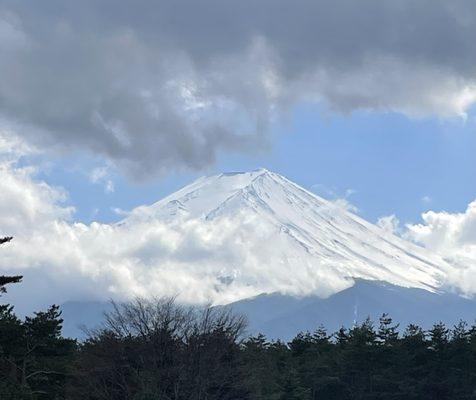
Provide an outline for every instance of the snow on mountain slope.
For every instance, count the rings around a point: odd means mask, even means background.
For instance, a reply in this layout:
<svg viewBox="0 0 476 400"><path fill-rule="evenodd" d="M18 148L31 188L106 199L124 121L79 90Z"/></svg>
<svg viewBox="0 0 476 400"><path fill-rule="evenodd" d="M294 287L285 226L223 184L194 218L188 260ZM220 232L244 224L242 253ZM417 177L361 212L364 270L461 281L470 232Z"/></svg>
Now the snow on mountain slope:
<svg viewBox="0 0 476 400"><path fill-rule="evenodd" d="M152 221L171 223L194 220L196 224L211 228L226 221L234 225L233 242L226 246L236 246L233 262L217 259L216 255L206 255L216 259L210 265L220 265L220 269L210 268L203 272L204 279L212 279L209 275L216 274L215 286L217 293L230 292L221 301L246 297L253 294L278 291L295 295L316 294L324 297L353 285L353 278L385 281L399 286L420 288L436 292L445 280L445 272L452 268L444 260L424 249L391 234L338 206L302 188L280 175L263 169L249 172L229 173L202 178L152 205L137 208L117 226L131 226ZM204 227L204 236L209 232Z"/></svg>

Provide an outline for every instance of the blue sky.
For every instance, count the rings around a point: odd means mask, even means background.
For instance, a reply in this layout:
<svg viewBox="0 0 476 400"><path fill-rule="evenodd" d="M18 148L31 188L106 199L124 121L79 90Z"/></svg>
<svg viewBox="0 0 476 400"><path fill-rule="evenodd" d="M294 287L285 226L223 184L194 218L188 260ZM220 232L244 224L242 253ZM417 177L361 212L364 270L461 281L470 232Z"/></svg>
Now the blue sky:
<svg viewBox="0 0 476 400"><path fill-rule="evenodd" d="M93 184L90 179L91 170L105 166L104 161L83 154L49 159L49 167L43 170L41 177L50 184L64 187L70 195L69 202L77 208L75 219L85 222L93 221L112 222L121 218L113 209L129 210L134 207L156 201L200 176L228 171L240 171L264 167L282 174L299 184L326 198L344 197L359 209L359 214L373 222L383 215L395 214L402 222L419 222L421 213L429 209L460 213L476 196L476 126L474 114L470 112L466 119L458 117L444 119L436 117L412 118L397 113L360 111L344 114L327 111L315 105L298 106L286 120L274 122L269 146L251 155L246 155L229 152L220 154L214 165L201 171L175 172L157 177L137 180L123 175L112 167L108 171L108 178L114 182L114 192L107 192L103 183Z"/></svg>

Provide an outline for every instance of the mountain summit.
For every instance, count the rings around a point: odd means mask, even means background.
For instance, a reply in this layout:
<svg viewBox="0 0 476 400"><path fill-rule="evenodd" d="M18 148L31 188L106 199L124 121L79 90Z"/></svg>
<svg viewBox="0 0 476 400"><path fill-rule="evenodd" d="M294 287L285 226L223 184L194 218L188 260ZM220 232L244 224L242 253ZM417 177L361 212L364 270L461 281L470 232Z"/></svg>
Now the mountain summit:
<svg viewBox="0 0 476 400"><path fill-rule="evenodd" d="M216 290L220 292L232 291L233 295L223 297L232 301L262 292L279 292L299 295L314 294L325 297L351 286L356 278L382 281L409 288L419 288L434 292L438 291L445 279L445 272L451 268L443 259L368 222L331 201L321 198L278 174L264 169L254 171L226 173L208 177L203 177L152 205L140 207L119 224L126 225L154 220L166 223L194 219L195 223L209 228L223 224L236 230L233 242L227 247L233 247L234 261L220 260L222 268L216 274Z"/></svg>

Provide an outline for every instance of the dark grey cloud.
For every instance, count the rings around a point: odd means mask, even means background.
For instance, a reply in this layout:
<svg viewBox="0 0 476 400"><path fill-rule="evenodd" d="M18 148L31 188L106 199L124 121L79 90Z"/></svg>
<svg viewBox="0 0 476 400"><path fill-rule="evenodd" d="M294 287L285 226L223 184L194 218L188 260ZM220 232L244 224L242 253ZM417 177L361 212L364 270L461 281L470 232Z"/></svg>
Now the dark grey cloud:
<svg viewBox="0 0 476 400"><path fill-rule="evenodd" d="M338 111L347 112L357 109L388 110L414 115L461 116L476 99L476 2L469 0L395 0L391 1L371 0L295 0L187 1L181 0L145 1L85 0L77 1L59 0L39 1L3 0L0 4L0 112L5 123L15 124L22 135L39 145L92 151L106 157L133 174L155 173L172 168L202 168L212 163L219 151L251 151L265 144L267 127L272 118L278 117L297 101L317 100Z"/></svg>

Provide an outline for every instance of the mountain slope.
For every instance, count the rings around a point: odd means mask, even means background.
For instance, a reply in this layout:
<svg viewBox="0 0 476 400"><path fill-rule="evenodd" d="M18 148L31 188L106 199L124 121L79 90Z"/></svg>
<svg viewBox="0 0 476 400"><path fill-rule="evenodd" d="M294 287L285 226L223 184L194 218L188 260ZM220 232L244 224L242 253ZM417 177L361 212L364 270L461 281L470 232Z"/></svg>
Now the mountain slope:
<svg viewBox="0 0 476 400"><path fill-rule="evenodd" d="M467 299L451 293L433 293L426 290L414 288L405 288L379 281L369 281L357 279L355 285L323 299L317 296L296 297L278 293L264 294L232 303L222 307L230 307L234 313L245 315L248 321L247 333L251 335L261 333L272 339L289 340L302 331L314 332L321 324L331 333L336 331L342 326L349 328L356 322L362 322L369 316L376 324L383 313L388 313L399 326L402 333L408 324L414 323L427 330L435 323L441 321L452 327L462 319L473 325L476 318L476 300ZM73 337L85 338L81 326L92 328L101 324L103 311L111 311L111 304L103 302L69 302L62 305L65 335Z"/></svg>
<svg viewBox="0 0 476 400"><path fill-rule="evenodd" d="M253 256L258 258L253 268L247 268L248 258L244 256L240 265L226 265L225 261L217 283L222 291L230 290L233 285L243 287L256 287L259 292L276 292L305 295L314 294L324 297L351 286L354 278L385 281L397 285L437 291L444 281L446 272L452 268L440 258L415 245L393 235L338 206L302 188L280 175L264 169L248 172L223 174L202 178L152 205L138 208L127 218L118 224L127 226L153 219L166 222L194 218L209 226L229 218L241 229L241 221L247 221L247 230L236 243L237 249L245 243L251 247ZM266 276L260 273L267 270Z"/></svg>
<svg viewBox="0 0 476 400"><path fill-rule="evenodd" d="M476 300L467 299L452 293L433 293L422 289L410 288L405 288L378 281L356 280L355 285L324 299L314 296L297 298L276 293L272 294L265 294L233 303L229 305L235 313L246 315L249 323L248 334L264 333L268 338L289 340L299 332L309 331L313 333L321 324L331 333L336 331L342 326L349 328L355 323L363 322L368 316L375 324L383 313L388 313L399 326L402 333L411 322L429 330L434 323L441 321L451 328L460 321L464 320L471 324L476 321Z"/></svg>

